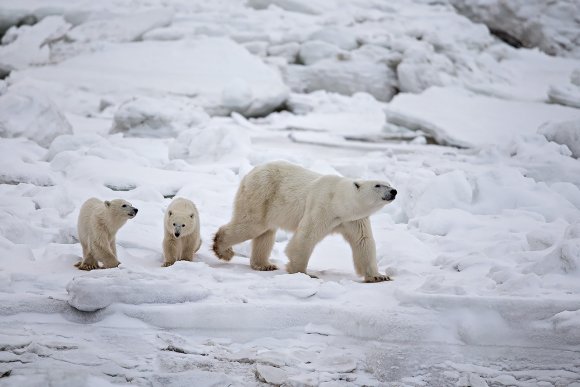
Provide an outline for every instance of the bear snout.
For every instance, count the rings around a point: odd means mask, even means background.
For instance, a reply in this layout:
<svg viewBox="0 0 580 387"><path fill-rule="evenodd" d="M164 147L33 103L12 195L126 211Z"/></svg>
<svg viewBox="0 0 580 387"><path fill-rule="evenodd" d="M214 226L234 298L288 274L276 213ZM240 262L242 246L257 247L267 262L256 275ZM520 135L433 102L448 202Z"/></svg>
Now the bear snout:
<svg viewBox="0 0 580 387"><path fill-rule="evenodd" d="M137 208L133 208L133 209L129 214L130 217L135 217L138 212L138 209Z"/></svg>
<svg viewBox="0 0 580 387"><path fill-rule="evenodd" d="M395 189L389 189L391 190L386 192L388 193L383 197L383 200L387 201L391 201L394 200L397 194L397 190Z"/></svg>
<svg viewBox="0 0 580 387"><path fill-rule="evenodd" d="M180 233L179 232L175 232L174 234L176 238L180 236Z"/></svg>

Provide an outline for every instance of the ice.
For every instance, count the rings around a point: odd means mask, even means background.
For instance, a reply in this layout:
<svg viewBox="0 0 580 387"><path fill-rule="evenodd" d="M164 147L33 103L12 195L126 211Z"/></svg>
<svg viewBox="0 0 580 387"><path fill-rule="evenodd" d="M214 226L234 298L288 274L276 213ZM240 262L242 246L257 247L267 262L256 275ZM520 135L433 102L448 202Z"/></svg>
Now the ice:
<svg viewBox="0 0 580 387"><path fill-rule="evenodd" d="M495 13L507 10L504 27L525 27L534 40L538 31L559 45L556 55L506 44L507 35L461 16L448 0L320 0L123 1L0 0L0 30L4 34L0 62L21 62L21 67L0 73L0 233L0 385L87 385L184 386L188 385L439 386L465 385L574 386L580 379L578 362L580 293L580 164L577 156L579 61L576 55L570 2L513 1L508 3L469 1L469 5ZM315 248L307 269L319 278L287 273L285 249L293 233L278 229L270 258L279 269L263 273L250 269L251 240L234 246L235 255L229 263L216 258L211 247L217 229L230 221L239 181L256 166L274 160L286 160L321 173L388 181L398 190L397 199L370 217L379 272L391 275L392 281L368 285L355 273L350 245L339 235L328 235ZM74 266L83 255L76 231L79 207L89 197L126 199L139 208L139 214L116 233L116 248L121 267L84 272ZM202 244L192 261L162 268L163 214L174 196L190 198L199 208Z"/></svg>
<svg viewBox="0 0 580 387"><path fill-rule="evenodd" d="M301 45L298 53L298 57L301 63L305 65L311 65L321 60L331 58L338 58L339 53L343 53L340 48L333 44L319 40L311 40ZM346 56L346 53L341 54Z"/></svg>
<svg viewBox="0 0 580 387"><path fill-rule="evenodd" d="M393 71L383 64L372 60L363 52L359 51L347 54L343 57L331 58L318 61L309 66L289 65L284 70L284 78L294 92L305 93L320 90L350 95L360 92L365 92L374 96L379 101L389 101L395 93L396 77Z"/></svg>
<svg viewBox="0 0 580 387"><path fill-rule="evenodd" d="M135 136L166 137L172 137L177 135L183 131L209 121L209 117L202 108L196 105L186 98L164 98L136 97L122 103L115 112L113 119L113 126L109 133L124 133Z"/></svg>
<svg viewBox="0 0 580 387"><path fill-rule="evenodd" d="M63 37L71 26L60 16L49 16L32 26L25 25L18 28L14 27L8 30L2 38L3 45L0 46L0 71L7 72L16 69L20 69L35 65L46 64L50 62L50 43Z"/></svg>
<svg viewBox="0 0 580 387"><path fill-rule="evenodd" d="M249 136L243 128L237 125L230 123L215 124L214 122L181 132L169 146L169 159L185 159L194 162L201 162L210 163L218 161L228 162L242 159L248 156L251 150L251 142Z"/></svg>
<svg viewBox="0 0 580 387"><path fill-rule="evenodd" d="M223 106L222 91L236 79L242 79L251 85L252 98L246 110L239 112L249 116L266 114L283 104L287 97L287 90L280 77L274 70L268 67L258 58L251 55L242 47L230 40L218 38L203 38L189 41L169 42L144 42L120 44L112 44L102 51L78 56L54 65L15 73L15 80L27 77L43 80L55 80L77 90L88 88L95 91L125 96L133 90L138 90L152 96L164 93L192 97L194 101L203 107L222 114L229 114L233 109Z"/></svg>
<svg viewBox="0 0 580 387"><path fill-rule="evenodd" d="M573 157L580 158L580 118L579 120L560 122L552 122L540 127L539 132L545 136L549 140L559 144L566 145L571 152Z"/></svg>
<svg viewBox="0 0 580 387"><path fill-rule="evenodd" d="M72 128L58 107L54 104L52 100L43 94L42 91L22 85L16 85L9 88L7 91L0 95L0 136L5 138L24 137L36 142L41 146L48 147L53 139L59 135L72 133Z"/></svg>
<svg viewBox="0 0 580 387"><path fill-rule="evenodd" d="M523 0L518 0L507 2L503 2L499 0L483 1L479 0L451 0L450 2L461 12L475 21L484 23L492 30L507 33L519 43L527 47L538 47L549 54L554 55L580 57L580 46L577 41L580 36L580 23L575 17L580 11L580 6L575 0L566 0L555 3L547 3L540 0L531 1Z"/></svg>
<svg viewBox="0 0 580 387"><path fill-rule="evenodd" d="M166 26L170 24L174 16L172 11L167 9L162 8L126 15L122 15L116 16L107 14L102 16L102 18L94 18L72 28L66 35L68 39L79 42L102 41L125 42L139 40L144 34L153 29Z"/></svg>
<svg viewBox="0 0 580 387"><path fill-rule="evenodd" d="M440 142L461 146L479 147L508 141L519 135L535 133L542 124L551 121L556 121L580 119L580 110L560 106L518 101L506 101L474 94L458 88L449 88L433 87L418 95L404 94L397 95L388 108L386 119L393 123L422 130L432 135ZM453 114L448 111L447 106L453 106L453 111L462 113Z"/></svg>
<svg viewBox="0 0 580 387"><path fill-rule="evenodd" d="M120 269L122 270L95 272L73 278L66 288L69 295L68 303L75 308L82 311L96 311L115 303L136 304L148 303L169 304L199 301L209 295L208 289L201 287L192 288L186 285L172 283L167 276L154 275Z"/></svg>

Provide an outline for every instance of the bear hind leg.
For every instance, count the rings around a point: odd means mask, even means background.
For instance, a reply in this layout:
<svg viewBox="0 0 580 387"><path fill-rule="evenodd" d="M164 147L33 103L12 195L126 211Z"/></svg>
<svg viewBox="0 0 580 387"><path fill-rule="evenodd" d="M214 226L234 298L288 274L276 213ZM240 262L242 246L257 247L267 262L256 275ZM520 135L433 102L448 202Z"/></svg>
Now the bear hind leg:
<svg viewBox="0 0 580 387"><path fill-rule="evenodd" d="M268 271L277 270L277 266L273 264L269 261L269 257L273 248L275 241L276 230L270 229L252 240L251 266L253 270L264 271Z"/></svg>
<svg viewBox="0 0 580 387"><path fill-rule="evenodd" d="M226 261L230 261L233 258L234 254L232 246L254 238L258 236L265 231L254 224L244 223L230 223L219 228L218 232L214 235L214 241L212 249L218 258Z"/></svg>

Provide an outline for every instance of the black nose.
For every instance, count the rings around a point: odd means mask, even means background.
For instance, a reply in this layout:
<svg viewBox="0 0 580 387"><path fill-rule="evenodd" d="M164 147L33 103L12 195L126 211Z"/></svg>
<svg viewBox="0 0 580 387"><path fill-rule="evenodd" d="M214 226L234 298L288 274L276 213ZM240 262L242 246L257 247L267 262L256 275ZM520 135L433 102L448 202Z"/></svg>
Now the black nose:
<svg viewBox="0 0 580 387"><path fill-rule="evenodd" d="M393 197L396 196L397 192L397 191L396 189L392 189L390 192Z"/></svg>
<svg viewBox="0 0 580 387"><path fill-rule="evenodd" d="M137 214L138 210L137 208L134 208L134 213Z"/></svg>
<svg viewBox="0 0 580 387"><path fill-rule="evenodd" d="M175 233L175 237L179 237L180 235L180 233Z"/></svg>

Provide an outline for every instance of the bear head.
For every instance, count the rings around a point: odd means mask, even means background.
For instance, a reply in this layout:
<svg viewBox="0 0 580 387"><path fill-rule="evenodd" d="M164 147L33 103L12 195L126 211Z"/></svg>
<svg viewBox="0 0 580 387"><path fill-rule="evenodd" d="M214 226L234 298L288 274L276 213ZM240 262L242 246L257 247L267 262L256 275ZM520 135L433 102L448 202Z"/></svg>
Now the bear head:
<svg viewBox="0 0 580 387"><path fill-rule="evenodd" d="M393 201L397 194L397 190L392 187L389 183L383 181L373 180L365 180L363 181L356 181L353 183L359 197L359 202L363 207L371 209L372 208L380 209L385 205Z"/></svg>
<svg viewBox="0 0 580 387"><path fill-rule="evenodd" d="M167 215L167 222L166 226L168 230L175 238L179 238L180 236L187 235L194 232L195 223L196 221L194 212L186 213L173 211L169 211Z"/></svg>
<svg viewBox="0 0 580 387"><path fill-rule="evenodd" d="M129 219L135 217L138 211L138 209L134 207L128 202L122 199L116 199L104 202L105 206L107 210L114 218Z"/></svg>

